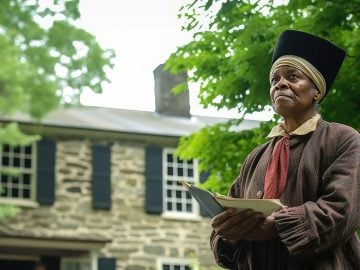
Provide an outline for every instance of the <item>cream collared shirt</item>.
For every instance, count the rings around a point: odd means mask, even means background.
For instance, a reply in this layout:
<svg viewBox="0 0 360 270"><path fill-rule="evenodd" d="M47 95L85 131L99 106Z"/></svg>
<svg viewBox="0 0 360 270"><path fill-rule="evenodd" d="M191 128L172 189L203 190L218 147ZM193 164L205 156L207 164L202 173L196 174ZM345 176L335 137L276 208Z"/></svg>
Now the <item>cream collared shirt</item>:
<svg viewBox="0 0 360 270"><path fill-rule="evenodd" d="M288 134L285 129L284 124L285 123L281 123L273 128L267 136L267 138L271 138L279 136L294 135L303 135L307 134L316 130L317 124L320 118L321 118L320 114L317 114L305 122L295 130L293 131Z"/></svg>

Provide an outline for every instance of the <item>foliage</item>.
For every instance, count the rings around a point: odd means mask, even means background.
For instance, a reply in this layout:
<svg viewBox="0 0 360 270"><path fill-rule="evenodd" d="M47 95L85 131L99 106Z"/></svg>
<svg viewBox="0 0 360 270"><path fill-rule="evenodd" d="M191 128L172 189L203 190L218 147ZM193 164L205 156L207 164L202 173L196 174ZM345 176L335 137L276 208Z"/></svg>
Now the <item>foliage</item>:
<svg viewBox="0 0 360 270"><path fill-rule="evenodd" d="M0 4L0 57L2 61L0 68L0 116L6 116L16 112L26 113L39 120L47 113L60 105L79 104L80 95L84 90L88 89L101 94L103 81L108 81L106 70L113 67L114 51L102 49L93 35L75 26L76 21L80 16L78 8L79 0L54 0L50 1L28 0L2 0ZM16 124L0 125L0 144L25 145L37 140L40 136L27 136L20 131ZM3 211L0 207L0 218ZM10 209L10 213L15 213Z"/></svg>
<svg viewBox="0 0 360 270"><path fill-rule="evenodd" d="M11 217L19 213L20 211L21 210L17 207L12 205L0 205L0 220L9 217Z"/></svg>
<svg viewBox="0 0 360 270"><path fill-rule="evenodd" d="M265 142L265 138L274 122L262 123L259 128L238 132L234 127L239 121L233 120L228 122L206 127L195 133L187 137L182 137L177 152L182 158L192 156L199 158L201 171L206 171L211 170L211 174L203 187L212 190L216 186L216 191L225 194L229 187L229 181L221 181L224 179L233 179L238 173L243 161L253 148Z"/></svg>
<svg viewBox="0 0 360 270"><path fill-rule="evenodd" d="M226 0L222 1L204 0L192 0L183 6L179 15L185 21L183 30L193 32L193 41L178 48L167 61L166 68L173 73L189 71L189 82L196 82L200 85L199 98L204 107L211 105L219 109L237 109L242 115L263 110L265 106L270 104L268 75L273 49L279 34L286 29L302 30L325 38L346 49L347 56L339 75L326 99L322 103L322 115L326 120L344 123L360 130L360 114L356 113L360 108L360 92L357 88L360 83L360 78L357 73L360 68L360 33L359 26L360 16L358 0L341 1L337 0L330 1L292 0L277 5L272 1ZM211 170L210 185L217 191L230 184L239 171L239 167L247 154L255 145L264 141L263 136L269 128L269 123L254 130L234 133L226 124L206 128L182 140L178 151L181 158L198 158L202 163L201 170Z"/></svg>

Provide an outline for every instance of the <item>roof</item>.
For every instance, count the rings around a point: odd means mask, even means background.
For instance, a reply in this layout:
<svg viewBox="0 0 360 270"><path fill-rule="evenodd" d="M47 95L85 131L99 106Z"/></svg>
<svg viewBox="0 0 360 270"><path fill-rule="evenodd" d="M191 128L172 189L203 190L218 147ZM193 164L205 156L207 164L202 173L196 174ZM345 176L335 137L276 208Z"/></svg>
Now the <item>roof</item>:
<svg viewBox="0 0 360 270"><path fill-rule="evenodd" d="M173 136L177 137L184 136L196 131L205 126L227 121L230 119L224 118L201 116L191 116L191 118L170 116L164 115L156 112L132 110L97 107L93 107L83 106L85 107L62 108L51 112L40 122L46 126L67 127L94 130L141 134L152 135ZM10 117L2 116L2 120L30 124L38 122L26 114L18 113ZM241 130L256 128L260 122L255 120L244 120L237 129Z"/></svg>

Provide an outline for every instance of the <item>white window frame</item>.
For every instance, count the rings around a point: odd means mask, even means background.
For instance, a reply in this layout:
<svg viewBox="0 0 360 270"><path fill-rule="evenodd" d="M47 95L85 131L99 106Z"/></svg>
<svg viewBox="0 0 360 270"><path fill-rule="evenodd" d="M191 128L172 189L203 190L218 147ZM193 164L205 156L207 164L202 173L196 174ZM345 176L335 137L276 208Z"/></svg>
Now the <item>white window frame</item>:
<svg viewBox="0 0 360 270"><path fill-rule="evenodd" d="M162 216L165 218L179 219L200 220L200 215L199 204L191 197L192 208L192 212L181 212L177 211L167 210L167 204L168 200L167 193L167 183L168 177L167 166L168 164L167 159L167 155L170 154L174 155L176 149L172 148L163 148L163 154L162 158L163 166L162 178L163 184L163 211ZM176 179L171 179L171 175L169 180L176 181L180 181L184 180L194 184L198 184L199 182L198 162L195 158L192 165L193 173L192 179L187 176L176 176ZM183 187L179 187L184 191L187 190ZM174 166L174 171L178 167ZM172 165L176 165L174 161ZM182 198L183 202L184 204L184 198ZM184 169L187 169L186 165Z"/></svg>
<svg viewBox="0 0 360 270"><path fill-rule="evenodd" d="M199 268L199 266L196 260L187 258L175 258L165 257L161 257L157 259L157 264L156 269L158 270L162 270L164 264L169 264L173 266L180 265L184 265L189 266L191 270L198 270ZM192 268L190 267L193 266Z"/></svg>
<svg viewBox="0 0 360 270"><path fill-rule="evenodd" d="M61 258L61 262L60 269L63 270L67 270L65 267L67 263L81 263L79 264L87 263L89 266L90 267L89 270L95 270L94 267L93 261L91 257L85 256L87 257L63 257ZM83 270L82 268L81 270Z"/></svg>
<svg viewBox="0 0 360 270"><path fill-rule="evenodd" d="M39 205L36 201L37 175L36 172L37 170L37 145L35 142L31 144L31 168L29 169L17 167L9 166L4 168L19 169L20 174L24 173L28 173L30 176L30 198L18 198L0 197L0 202L3 204L8 204L20 206L31 207L36 207ZM2 161L3 155L3 151L1 148L0 155L0 168L3 168ZM25 157L27 157L25 153L20 153L19 156L20 156L20 160L24 160Z"/></svg>

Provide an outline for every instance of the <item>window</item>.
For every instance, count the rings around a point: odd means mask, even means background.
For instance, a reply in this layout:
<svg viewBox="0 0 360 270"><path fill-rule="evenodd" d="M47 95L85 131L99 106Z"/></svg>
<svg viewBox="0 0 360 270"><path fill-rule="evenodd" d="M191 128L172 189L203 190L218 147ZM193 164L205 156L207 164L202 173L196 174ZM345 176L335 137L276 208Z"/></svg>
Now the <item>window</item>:
<svg viewBox="0 0 360 270"><path fill-rule="evenodd" d="M184 259L178 258L158 258L157 263L158 265L157 269L162 270L193 270L198 269L198 266L196 262L191 262L193 261L188 259L182 258Z"/></svg>
<svg viewBox="0 0 360 270"><path fill-rule="evenodd" d="M198 213L199 209L198 205L195 201L191 196L189 192L183 187L179 181L186 180L187 182L196 184L198 183L197 162L196 160L181 160L177 157L174 156L174 149L166 149L166 147L163 151L163 199L164 206L163 208L165 213L172 213L182 215L193 215Z"/></svg>
<svg viewBox="0 0 360 270"><path fill-rule="evenodd" d="M27 146L18 146L2 145L2 151L0 151L0 158L1 162L0 167L0 199L4 201L24 201L35 200L35 187L34 183L35 179L35 144Z"/></svg>
<svg viewBox="0 0 360 270"><path fill-rule="evenodd" d="M170 264L164 263L162 266L162 270L191 270L190 266L185 264Z"/></svg>
<svg viewBox="0 0 360 270"><path fill-rule="evenodd" d="M89 258L63 258L61 262L61 270L91 270L91 263Z"/></svg>

